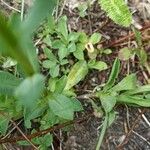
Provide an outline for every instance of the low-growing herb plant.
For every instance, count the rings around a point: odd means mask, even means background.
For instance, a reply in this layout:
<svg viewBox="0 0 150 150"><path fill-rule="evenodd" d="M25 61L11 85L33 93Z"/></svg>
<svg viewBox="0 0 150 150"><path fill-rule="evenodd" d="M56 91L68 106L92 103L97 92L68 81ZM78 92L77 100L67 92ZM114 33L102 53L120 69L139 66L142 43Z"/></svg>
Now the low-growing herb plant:
<svg viewBox="0 0 150 150"><path fill-rule="evenodd" d="M128 75L119 82L120 83L114 84L116 83L116 79L118 79L118 75L120 70L120 62L118 58L115 59L109 78L107 82L100 91L96 92L96 97L98 97L99 98L103 109L104 109L105 115L105 119L103 123L103 127L101 131L100 137L96 149L99 150L101 145L104 134L106 130L112 123L114 121L116 112L113 109L117 103L120 104L125 104L131 106L150 107L150 101L149 96L150 90L150 86L149 84L145 85L142 86L138 84L136 77L136 74L132 74Z"/></svg>
<svg viewBox="0 0 150 150"><path fill-rule="evenodd" d="M36 51L31 39L35 31L44 19L48 16L50 11L51 15L56 2L47 0L45 1L36 0L34 5L28 13L23 21L21 21L19 16L15 14L6 20L2 13L0 16L1 21L0 24L0 44L1 42L0 52L1 56L6 57L12 63L8 65L8 68L15 66L16 70L15 74L8 71L0 70L0 134L4 136L9 129L9 123L12 119L17 120L23 117L25 127L32 129L32 133L37 132L32 128L32 123L40 123L39 129L42 130L68 120L72 120L74 116L74 112L83 110L83 109L80 103L75 97L75 93L70 90L87 75L89 69L92 68L100 70L107 69L106 63L97 61L95 60L87 62L84 57L84 52L86 49L86 45L90 43L92 46L100 41L101 35L97 33L93 34L90 38L83 32L68 32L66 15L60 18L57 23L52 22L52 16L50 17L51 21L47 20L50 26L47 30L43 40L45 42L46 46L43 51L47 58L43 63L44 68L48 68L51 76L49 79L48 86L46 86L45 77L39 73L39 66ZM40 145L41 148L48 147L52 142L52 135L49 134L32 140L33 143ZM65 72L62 71L66 64L69 64L68 55L72 55L76 60L73 66L71 64L71 71ZM6 60L3 62L3 68L7 70ZM21 144L30 144L27 142L18 142ZM90 49L91 48L87 48L87 54ZM40 12L39 16L35 16ZM49 141L43 143L42 141Z"/></svg>
<svg viewBox="0 0 150 150"><path fill-rule="evenodd" d="M135 35L137 46L137 48L133 49L133 50L138 57L140 62L140 64L141 66L146 68L149 74L150 74L150 66L148 62L148 57L143 45L141 32L136 29L134 28L136 27L132 27L133 31Z"/></svg>
<svg viewBox="0 0 150 150"><path fill-rule="evenodd" d="M17 61L17 74L10 73L7 71L0 71L0 132L1 136L6 134L9 128L9 123L11 119L15 120L19 119L23 117L26 128L31 128L32 123L36 122L35 118L38 118L40 124L39 129L45 129L61 122L68 120L73 120L74 112L82 110L82 107L79 101L73 97L69 97L62 92L64 87L60 88L58 85L59 81L63 80L63 78L59 79L57 83L56 90L51 91L45 85L45 79L43 75L39 73L39 68L37 56L36 51L32 42L32 37L35 30L41 23L45 18L51 14L55 5L55 1L50 1L48 0L44 1L36 0L35 3L27 15L25 19L21 22L18 15L14 15L6 20L4 16L0 13L0 41L1 45L0 50L0 54L5 57L8 56L12 58ZM52 142L52 138L50 134L32 140L36 144L40 144L41 148L49 146ZM63 55L60 54L60 60L63 60ZM50 142L39 142L45 140ZM33 132L35 132L33 128Z"/></svg>
<svg viewBox="0 0 150 150"><path fill-rule="evenodd" d="M53 78L60 76L61 72L63 72L63 74L67 74L69 71L69 65L71 66L69 62L69 58L75 57L74 58L75 61L80 61L76 63L78 64L79 63L80 64L78 68L76 66L76 73L79 68L82 68L81 62L84 62L83 68L86 66L89 69L96 69L100 71L103 70L107 69L107 64L104 62L100 61L96 61L96 57L100 52L100 50L97 50L96 46L94 45L101 41L101 34L97 33L92 34L89 38L84 32L70 32L68 31L67 22L67 17L65 16L60 17L57 22L53 19L55 18L51 18L46 25L45 25L43 33L39 35L41 37L39 38L44 38L43 41L45 42L46 46L43 51L47 59L43 61L43 67L48 69L50 74ZM85 57L86 53L88 55L89 59L87 63L85 61ZM53 22L51 26L49 25L50 23L49 22Z"/></svg>
<svg viewBox="0 0 150 150"><path fill-rule="evenodd" d="M135 35L136 46L133 48L131 48L125 47L120 50L118 54L119 58L124 61L131 59L129 58L134 58L134 56L137 56L139 60L140 64L141 69L142 68L146 68L146 69L149 75L150 73L150 66L148 62L148 56L145 50L143 45L144 45L142 41L142 37L141 32L136 29L134 28L136 27L132 27L132 29ZM149 83L149 80L148 81Z"/></svg>
<svg viewBox="0 0 150 150"><path fill-rule="evenodd" d="M23 118L25 128L30 129L31 133L38 132L35 130L43 130L58 124L74 118L74 112L84 110L76 95L74 88L88 73L90 69L96 69L100 71L107 69L107 64L102 61L97 61L97 55L104 53L108 54L112 52L108 49L99 51L96 47L96 44L100 42L102 36L98 33L94 33L90 36L88 36L83 32L79 32L69 31L67 25L67 17L65 16L60 17L57 21L51 15L55 6L55 0L47 0L43 1L39 0L35 0L34 4L25 17L25 19L21 21L19 16L15 14L6 19L4 15L0 13L0 52L2 68L0 72L0 136L5 136L10 128L9 123L13 120L15 121L21 118ZM100 89L91 94L98 99L101 104L101 107L97 106L92 100L92 106L98 112L103 110L104 118L103 126L96 149L99 150L106 130L112 123L115 119L116 113L114 110L115 105L120 103L135 106L150 107L150 86L149 84L141 86L137 83L136 75L132 74L128 75L116 84L116 78L118 82L118 76L120 69L120 62L118 58L115 59L109 79L106 84L102 86L100 84ZM132 18L129 11L123 0L110 1L108 0L99 0L100 4L102 8L114 22L124 26L130 26ZM42 34L38 33L44 44L44 48L42 49L46 58L42 62L42 67L46 68L49 75L46 81L45 77L40 72L37 54L32 39L34 33L41 24L45 23L42 27ZM34 144L39 145L39 149L46 149L53 143L53 136L49 133L44 136L35 138L31 140ZM126 50L125 59L131 58L128 50ZM31 144L26 141L20 142L18 143L24 145ZM38 124L38 128L32 128L32 124L36 123ZM83 17L86 7L81 10ZM9 70L10 66L14 69ZM123 50L119 53L123 54ZM141 54L137 56L141 58ZM43 20L47 18L46 22Z"/></svg>

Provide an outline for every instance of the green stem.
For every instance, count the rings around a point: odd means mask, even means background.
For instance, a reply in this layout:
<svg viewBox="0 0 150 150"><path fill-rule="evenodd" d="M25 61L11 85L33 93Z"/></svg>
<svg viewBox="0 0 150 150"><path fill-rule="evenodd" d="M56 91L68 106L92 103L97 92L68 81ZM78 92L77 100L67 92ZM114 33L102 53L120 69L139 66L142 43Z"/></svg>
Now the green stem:
<svg viewBox="0 0 150 150"><path fill-rule="evenodd" d="M100 150L100 147L101 145L106 131L108 122L108 114L106 113L105 119L103 123L103 126L101 131L100 136L98 140L97 147L96 145L96 150Z"/></svg>
<svg viewBox="0 0 150 150"><path fill-rule="evenodd" d="M23 21L24 15L24 0L22 0L21 9L21 21Z"/></svg>

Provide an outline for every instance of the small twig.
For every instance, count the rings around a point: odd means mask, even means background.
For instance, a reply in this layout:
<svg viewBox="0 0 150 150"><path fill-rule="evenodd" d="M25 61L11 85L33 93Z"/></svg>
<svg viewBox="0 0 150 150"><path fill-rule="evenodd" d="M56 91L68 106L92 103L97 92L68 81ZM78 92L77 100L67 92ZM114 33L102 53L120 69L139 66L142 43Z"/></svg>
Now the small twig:
<svg viewBox="0 0 150 150"><path fill-rule="evenodd" d="M103 47L106 48L114 47L118 44L123 42L129 39L130 37L132 41L133 38L134 40L135 35L132 31L131 33L123 37L118 39L119 40L111 41L111 42L107 44L108 45ZM142 32L149 28L150 28L150 23L146 24L140 31ZM106 43L104 41L101 43Z"/></svg>
<svg viewBox="0 0 150 150"><path fill-rule="evenodd" d="M20 13L21 11L7 4L5 1L1 0L1 2L11 10L13 10Z"/></svg>
<svg viewBox="0 0 150 150"><path fill-rule="evenodd" d="M59 17L60 19L61 15L62 17L63 11L64 10L67 0L64 0L64 1L61 8L60 12L57 18L56 19L57 21Z"/></svg>
<svg viewBox="0 0 150 150"><path fill-rule="evenodd" d="M62 133L61 128L59 132L60 136L60 139L62 138ZM60 140L60 145L60 150L62 150L62 140Z"/></svg>
<svg viewBox="0 0 150 150"><path fill-rule="evenodd" d="M52 142L51 146L52 150L55 150Z"/></svg>
<svg viewBox="0 0 150 150"><path fill-rule="evenodd" d="M4 139L8 137L16 128L16 126L15 126L1 139ZM17 122L17 127L22 121L21 119L18 124Z"/></svg>
<svg viewBox="0 0 150 150"><path fill-rule="evenodd" d="M150 123L144 114L142 114L142 117L146 123L149 127L150 129ZM138 110L141 114L141 109L139 109Z"/></svg>
<svg viewBox="0 0 150 150"><path fill-rule="evenodd" d="M28 139L28 138L17 125L12 119L10 121L16 128L21 134L24 138L26 140L37 150L39 149L34 145L30 139Z"/></svg>
<svg viewBox="0 0 150 150"><path fill-rule="evenodd" d="M58 18L58 14L59 4L59 0L57 0L57 2L55 10L55 18L57 19Z"/></svg>
<svg viewBox="0 0 150 150"><path fill-rule="evenodd" d="M148 141L146 141L148 140L136 132L134 131L132 131L132 132L144 141L150 146L150 142Z"/></svg>
<svg viewBox="0 0 150 150"><path fill-rule="evenodd" d="M34 45L35 47L40 43L43 38L41 38L37 40Z"/></svg>
<svg viewBox="0 0 150 150"><path fill-rule="evenodd" d="M132 131L132 132L144 141L150 146L150 142L145 138L136 132L134 131Z"/></svg>
<svg viewBox="0 0 150 150"><path fill-rule="evenodd" d="M143 76L145 79L148 84L149 82L149 78L146 72L144 71L143 66L140 66L140 68L142 72Z"/></svg>

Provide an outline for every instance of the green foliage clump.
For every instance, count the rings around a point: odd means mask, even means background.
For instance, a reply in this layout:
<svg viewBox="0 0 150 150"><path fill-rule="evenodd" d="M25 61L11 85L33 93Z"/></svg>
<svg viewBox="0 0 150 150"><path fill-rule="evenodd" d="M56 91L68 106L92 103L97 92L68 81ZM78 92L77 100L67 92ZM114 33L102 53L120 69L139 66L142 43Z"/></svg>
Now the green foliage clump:
<svg viewBox="0 0 150 150"><path fill-rule="evenodd" d="M83 32L68 31L67 20L67 16L62 16L56 21L52 15L56 1L54 0L36 0L35 3L28 13L23 21L21 21L18 15L12 15L7 21L4 16L0 13L0 57L5 58L7 57L7 61L4 63L0 72L0 135L3 136L7 134L11 119L16 120L23 118L25 128L30 129L32 134L36 132L32 127L32 124L39 123L38 130L44 130L57 124L65 122L74 118L74 113L83 110L82 106L76 95L74 86L75 86L86 77L89 71L95 69L99 71L106 70L108 67L104 61L97 60L97 56L99 56L103 53L108 55L112 51L108 49L104 50L96 48L96 46L101 40L101 34L97 33L93 33L90 37ZM99 90L93 90L93 91L89 98L95 111L99 112L103 112L105 120L104 120L102 132L96 149L99 150L104 134L108 126L112 124L115 119L116 113L114 110L115 104L126 104L132 106L150 107L150 86L149 84L141 86L137 84L136 74L129 74L118 83L116 83L120 70L120 62L118 58L115 59L108 81L105 84L98 86ZM100 3L102 8L107 12L109 16L114 22L124 26L129 26L131 22L131 16L129 11L123 0L101 0ZM43 40L43 52L45 57L42 61L38 60L35 46L32 42L32 38L37 28L42 31L36 35ZM35 144L40 145L39 149L47 149L51 144L53 140L52 136L50 133L41 137L37 137L31 140ZM132 55L127 48L120 51L120 57L127 61ZM142 51L136 53L143 65L147 63L147 58L141 49ZM46 70L47 75L46 79L40 72L39 61L42 65L42 69ZM142 48L141 38L137 31L136 35L139 46ZM90 97L98 99L101 105L97 105ZM27 141L18 142L23 145L29 144ZM43 24L42 28L38 28L41 24L42 22ZM10 66L14 69L7 70ZM85 7L84 12L87 7Z"/></svg>
<svg viewBox="0 0 150 150"><path fill-rule="evenodd" d="M130 25L132 20L132 16L129 10L124 1L125 0L99 0L100 5L103 10L106 11L107 15L116 23L118 24L126 27Z"/></svg>
<svg viewBox="0 0 150 150"><path fill-rule="evenodd" d="M47 59L42 62L44 68L45 68L50 71L49 72L49 73L52 78L59 77L61 73L66 74L69 72L69 66L71 66L69 57L70 58L74 58L75 62L86 62L84 66L83 68L82 66L76 67L77 69L73 69L77 75L77 72L77 71L80 67L81 72L84 67L88 69L86 70L92 69L96 69L100 71L103 70L107 69L107 64L104 62L100 61L96 61L96 60L97 55L102 51L95 48L95 46L101 39L101 34L97 33L93 33L90 37L88 36L83 32L69 32L67 25L67 16L63 16L59 18L57 22L55 21L53 17L48 17L48 22L44 25L44 29L42 33L40 35L39 33L39 38L43 38L43 40L46 46L44 48L44 53L47 58ZM89 58L90 59L85 61L86 54L87 54ZM78 78L76 74L76 76L74 77ZM73 84L77 84L77 82ZM74 81L73 79L70 80ZM81 74L82 77L82 72ZM81 80L80 78L79 81Z"/></svg>

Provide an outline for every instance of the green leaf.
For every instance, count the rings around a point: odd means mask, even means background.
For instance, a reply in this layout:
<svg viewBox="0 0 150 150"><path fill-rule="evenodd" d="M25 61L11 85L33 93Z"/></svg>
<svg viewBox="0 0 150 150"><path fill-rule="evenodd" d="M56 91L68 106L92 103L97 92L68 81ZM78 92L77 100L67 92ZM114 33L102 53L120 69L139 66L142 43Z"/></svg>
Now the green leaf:
<svg viewBox="0 0 150 150"><path fill-rule="evenodd" d="M75 98L72 98L73 108L74 106L74 111L79 111L83 110L83 108L79 100Z"/></svg>
<svg viewBox="0 0 150 150"><path fill-rule="evenodd" d="M2 67L6 69L6 68L10 68L10 67L18 65L17 64L17 62L11 58L9 56L3 64Z"/></svg>
<svg viewBox="0 0 150 150"><path fill-rule="evenodd" d="M79 38L79 42L83 43L87 43L88 41L88 37L85 32L80 32Z"/></svg>
<svg viewBox="0 0 150 150"><path fill-rule="evenodd" d="M31 120L36 118L40 116L44 113L46 108L45 107L45 106L40 105L36 106L35 104L35 107L33 107L32 111L28 111L28 113L26 110L24 117L25 126L28 128L32 127L31 126Z"/></svg>
<svg viewBox="0 0 150 150"><path fill-rule="evenodd" d="M105 49L101 52L107 55L111 54L112 52L112 50L110 49Z"/></svg>
<svg viewBox="0 0 150 150"><path fill-rule="evenodd" d="M91 42L93 44L98 44L96 43L100 42L101 38L101 34L99 33L93 33L89 40L89 42Z"/></svg>
<svg viewBox="0 0 150 150"><path fill-rule="evenodd" d="M48 133L48 134L45 135L41 137L37 137L32 139L32 140L35 144L40 145L38 148L40 150L45 150L52 144L53 140L53 136L52 135Z"/></svg>
<svg viewBox="0 0 150 150"><path fill-rule="evenodd" d="M26 18L23 23L23 27L24 31L26 31L28 33L33 33L41 23L43 20L44 19L50 14L52 14L53 10L55 6L56 2L55 0L46 0L42 1L40 0L35 0L33 6L29 11L29 13L28 13Z"/></svg>
<svg viewBox="0 0 150 150"><path fill-rule="evenodd" d="M110 113L108 112L112 111L113 108L116 104L116 96L114 96L110 94L101 94L100 97L101 102L104 109L106 113Z"/></svg>
<svg viewBox="0 0 150 150"><path fill-rule="evenodd" d="M141 49L142 46L142 37L141 32L136 29L136 28L132 26L132 29L135 35L136 40L137 44Z"/></svg>
<svg viewBox="0 0 150 150"><path fill-rule="evenodd" d="M0 114L0 135L5 135L8 128L9 120L7 117Z"/></svg>
<svg viewBox="0 0 150 150"><path fill-rule="evenodd" d="M135 105L145 107L150 107L150 99L145 98L141 98L139 95L135 96L137 95L133 96L122 94L117 98L117 102L123 104L123 103L129 105Z"/></svg>
<svg viewBox="0 0 150 150"><path fill-rule="evenodd" d="M46 113L42 118L40 121L41 127L39 128L44 129L46 129L55 125L56 124L58 124L60 120L60 118L53 113L49 108L46 112Z"/></svg>
<svg viewBox="0 0 150 150"><path fill-rule="evenodd" d="M7 72L1 71L0 72L0 93L3 94L9 95L13 95L13 93L16 87L20 84L22 80Z"/></svg>
<svg viewBox="0 0 150 150"><path fill-rule="evenodd" d="M85 48L86 47L82 44L80 43L76 45L76 51L73 52L73 55L79 60L84 60L84 52L83 52Z"/></svg>
<svg viewBox="0 0 150 150"><path fill-rule="evenodd" d="M62 93L66 85L67 79L67 77L65 75L63 76L58 80L57 80L56 84L56 88L55 92L60 93Z"/></svg>
<svg viewBox="0 0 150 150"><path fill-rule="evenodd" d="M47 19L47 23L45 28L49 31L47 32L53 34L55 32L56 24L55 26L55 21L54 17L50 15Z"/></svg>
<svg viewBox="0 0 150 150"><path fill-rule="evenodd" d="M122 48L119 52L118 55L119 59L125 61L125 60L129 60L130 59L132 55L131 50L128 49L130 48L124 47L126 48Z"/></svg>
<svg viewBox="0 0 150 150"><path fill-rule="evenodd" d="M53 41L52 42L52 47L55 49L60 49L64 47L66 47L66 46L63 42L62 40L57 39Z"/></svg>
<svg viewBox="0 0 150 150"><path fill-rule="evenodd" d="M69 43L70 41L73 42L77 42L80 35L78 32L72 32L70 33L69 34L68 39Z"/></svg>
<svg viewBox="0 0 150 150"><path fill-rule="evenodd" d="M52 45L52 44L51 40L49 36L46 36L43 40L44 43L51 47Z"/></svg>
<svg viewBox="0 0 150 150"><path fill-rule="evenodd" d="M43 76L39 74L36 74L31 77L26 78L20 85L16 88L15 93L16 98L18 99L20 103L25 109L25 111L29 111L29 112L33 110L33 109L36 105L40 96L42 93L44 86L44 78Z"/></svg>
<svg viewBox="0 0 150 150"><path fill-rule="evenodd" d="M80 81L87 75L88 71L88 67L86 61L78 61L72 68L68 76L66 85L65 90L68 90L78 83Z"/></svg>
<svg viewBox="0 0 150 150"><path fill-rule="evenodd" d="M125 92L125 94L131 95L138 94L142 93L140 94L145 93L150 93L150 84L148 84L146 85L140 86L135 89Z"/></svg>
<svg viewBox="0 0 150 150"><path fill-rule="evenodd" d="M59 74L60 67L61 66L57 65L55 66L54 66L51 68L49 72L50 72L50 75L54 78L58 76Z"/></svg>
<svg viewBox="0 0 150 150"><path fill-rule="evenodd" d="M56 56L51 52L53 51L47 48L45 48L43 49L44 53L50 61L58 62L57 61L57 60Z"/></svg>
<svg viewBox="0 0 150 150"><path fill-rule="evenodd" d="M66 85L67 78L65 75L60 78L61 79L55 78L50 78L48 83L49 83L48 89L52 92L58 93L62 93Z"/></svg>
<svg viewBox="0 0 150 150"><path fill-rule="evenodd" d="M63 92L62 93L68 97L77 97L77 96L74 90L72 89L68 90L63 90Z"/></svg>
<svg viewBox="0 0 150 150"><path fill-rule="evenodd" d="M88 8L88 4L86 2L78 6L79 12L80 17L85 17L86 13L87 15L86 11Z"/></svg>
<svg viewBox="0 0 150 150"><path fill-rule="evenodd" d="M111 111L110 113L109 111L108 118L108 127L110 127L115 120L116 118L116 112L115 111Z"/></svg>
<svg viewBox="0 0 150 150"><path fill-rule="evenodd" d="M48 69L51 68L55 67L56 66L56 62L48 60L44 60L46 61L43 61L43 67Z"/></svg>
<svg viewBox="0 0 150 150"><path fill-rule="evenodd" d="M61 94L58 94L54 93L54 94L49 96L49 106L53 113L58 116L64 119L71 120L73 119L74 111L78 110L76 109L78 108L74 107L74 103L71 101L73 100Z"/></svg>
<svg viewBox="0 0 150 150"><path fill-rule="evenodd" d="M60 61L60 65L65 65L69 63L69 61L67 59L63 59Z"/></svg>
<svg viewBox="0 0 150 150"><path fill-rule="evenodd" d="M144 65L147 63L147 56L148 58L147 54L144 49L137 49L136 54L137 55L139 59L141 64Z"/></svg>
<svg viewBox="0 0 150 150"><path fill-rule="evenodd" d="M107 82L104 88L104 90L108 90L109 89L114 85L115 81L118 76L120 69L120 62L118 58L116 58L113 65L111 72L111 73Z"/></svg>
<svg viewBox="0 0 150 150"><path fill-rule="evenodd" d="M68 49L64 46L62 47L60 47L58 51L59 60L61 61L63 59L68 55Z"/></svg>
<svg viewBox="0 0 150 150"><path fill-rule="evenodd" d="M73 42L71 42L68 46L68 52L72 52L76 51L76 44Z"/></svg>
<svg viewBox="0 0 150 150"><path fill-rule="evenodd" d="M100 71L105 70L108 68L107 64L105 62L101 61L99 61L91 60L90 62L89 60L88 67L92 69L96 69Z"/></svg>
<svg viewBox="0 0 150 150"><path fill-rule="evenodd" d="M67 18L68 17L65 16L61 17L58 21L58 26L57 31L63 35L66 40L68 39L68 33L67 22Z"/></svg>
<svg viewBox="0 0 150 150"><path fill-rule="evenodd" d="M97 55L98 57L98 53L97 49L93 49L93 50L91 49L95 47L92 46L90 50L90 48L87 49L88 53L88 56L90 60L96 60ZM91 52L92 51L94 52Z"/></svg>
<svg viewBox="0 0 150 150"><path fill-rule="evenodd" d="M48 81L48 90L51 90L49 91L54 92L56 88L56 84L58 79L56 78L50 78Z"/></svg>
<svg viewBox="0 0 150 150"><path fill-rule="evenodd" d="M123 80L118 83L118 84L111 88L111 90L116 92L121 91L129 90L133 90L137 88L137 82L136 75L135 74L131 74L131 75L126 76Z"/></svg>
<svg viewBox="0 0 150 150"><path fill-rule="evenodd" d="M131 24L132 18L132 16L129 10L127 5L125 4L124 0L99 0L100 5L103 10L107 12L108 16L116 23L123 26L127 27Z"/></svg>
<svg viewBox="0 0 150 150"><path fill-rule="evenodd" d="M20 25L16 31L11 25L8 25L8 22L4 21L4 17L0 14L0 42L1 46L0 51L1 54L9 56L16 60L22 68L22 69L28 76L32 75L36 72L38 71L37 59L34 47L33 46L33 45L29 39L29 37L27 38L23 31L20 29ZM22 38L17 38L20 37Z"/></svg>

